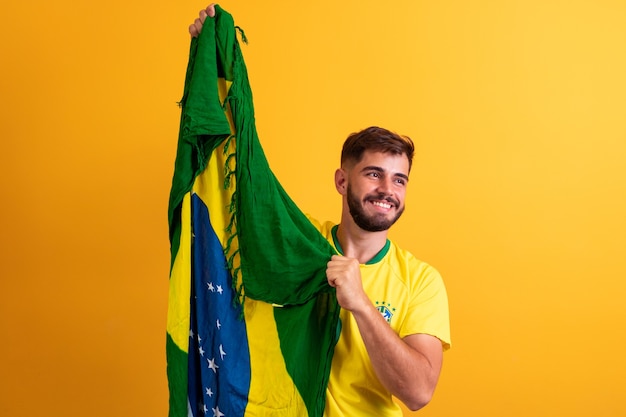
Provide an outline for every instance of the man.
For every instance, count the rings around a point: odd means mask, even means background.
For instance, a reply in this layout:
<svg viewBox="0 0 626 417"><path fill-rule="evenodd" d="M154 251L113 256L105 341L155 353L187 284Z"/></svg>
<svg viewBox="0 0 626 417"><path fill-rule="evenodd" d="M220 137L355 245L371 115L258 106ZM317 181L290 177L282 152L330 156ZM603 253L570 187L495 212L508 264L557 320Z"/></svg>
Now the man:
<svg viewBox="0 0 626 417"><path fill-rule="evenodd" d="M443 348L449 347L447 299L440 276L433 268L417 260L410 254L400 249L387 239L388 228L402 215L414 147L411 140L375 126L348 136L343 148L340 167L335 174L335 187L342 196L342 216L339 226L324 225L320 228L343 256L334 255L328 264L327 275L329 284L336 288L338 301L342 309L340 317L342 325L341 335L335 350L328 389L326 410L328 415L358 415L365 410L365 415L394 415L395 407L389 394L394 395L413 411L421 408L431 400L441 369Z"/></svg>
<svg viewBox="0 0 626 417"><path fill-rule="evenodd" d="M327 265L326 275L329 285L336 289L337 300L340 306L341 335L335 348L326 397L325 416L401 416L401 410L393 401L392 396L398 397L410 410L419 410L431 400L442 367L443 351L449 347L449 323L446 291L438 272L388 240L388 230L402 214L415 145L410 139L378 127L371 127L348 137L343 146L340 168L335 172L335 186L342 198L342 213L339 225L314 223L340 255L333 255ZM198 36L206 18L215 16L214 6L209 5L188 29L192 36Z"/></svg>

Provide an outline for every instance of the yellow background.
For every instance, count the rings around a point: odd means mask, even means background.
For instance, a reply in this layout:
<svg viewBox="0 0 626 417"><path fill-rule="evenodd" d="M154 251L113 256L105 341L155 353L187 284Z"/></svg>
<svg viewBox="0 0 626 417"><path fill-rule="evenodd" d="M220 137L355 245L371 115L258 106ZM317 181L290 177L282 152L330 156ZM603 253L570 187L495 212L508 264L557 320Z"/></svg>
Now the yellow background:
<svg viewBox="0 0 626 417"><path fill-rule="evenodd" d="M405 215L391 235L400 245L437 267L445 278L450 298L453 340L433 402L419 416L624 416L626 288L626 3L614 0L346 1L342 2L238 1L222 2L251 41L243 47L255 97L259 133L275 173L301 208L319 218L338 220L339 198L332 186L340 145L348 133L375 123L414 137L418 147ZM164 354L169 254L166 209L175 153L179 113L189 43L187 26L205 2L125 1L94 2L62 0L56 3L11 1L3 7L0 28L0 179L1 188L0 416L165 416L168 396Z"/></svg>

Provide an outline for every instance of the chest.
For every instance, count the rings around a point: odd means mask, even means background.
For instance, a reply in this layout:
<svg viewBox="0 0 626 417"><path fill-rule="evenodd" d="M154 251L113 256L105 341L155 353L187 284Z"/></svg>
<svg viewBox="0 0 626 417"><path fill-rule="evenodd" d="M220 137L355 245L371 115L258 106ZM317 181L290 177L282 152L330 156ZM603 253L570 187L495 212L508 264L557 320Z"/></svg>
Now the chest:
<svg viewBox="0 0 626 417"><path fill-rule="evenodd" d="M397 329L404 318L409 304L410 291L401 272L383 264L384 265L361 265L361 276L364 289L370 300L383 317L392 328Z"/></svg>

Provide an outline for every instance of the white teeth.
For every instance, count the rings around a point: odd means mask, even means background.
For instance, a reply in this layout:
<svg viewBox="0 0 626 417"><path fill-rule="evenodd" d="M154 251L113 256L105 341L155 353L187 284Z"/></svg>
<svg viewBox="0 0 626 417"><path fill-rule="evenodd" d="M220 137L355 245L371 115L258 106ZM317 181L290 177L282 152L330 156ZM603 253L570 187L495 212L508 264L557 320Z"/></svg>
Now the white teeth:
<svg viewBox="0 0 626 417"><path fill-rule="evenodd" d="M380 207L387 209L390 209L392 205L387 203L374 201L373 204Z"/></svg>

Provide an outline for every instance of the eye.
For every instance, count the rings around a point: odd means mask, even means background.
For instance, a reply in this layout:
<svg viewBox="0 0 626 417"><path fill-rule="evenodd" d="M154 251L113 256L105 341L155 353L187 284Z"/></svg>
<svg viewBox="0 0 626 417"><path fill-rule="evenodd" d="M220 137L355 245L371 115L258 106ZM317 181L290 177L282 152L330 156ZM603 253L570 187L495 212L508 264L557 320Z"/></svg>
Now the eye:
<svg viewBox="0 0 626 417"><path fill-rule="evenodd" d="M380 173L375 171L370 171L372 172L367 173L367 177L368 176L375 178L380 178L381 176L381 174Z"/></svg>
<svg viewBox="0 0 626 417"><path fill-rule="evenodd" d="M402 178L396 178L395 181L397 184L402 185L406 185L406 179Z"/></svg>

